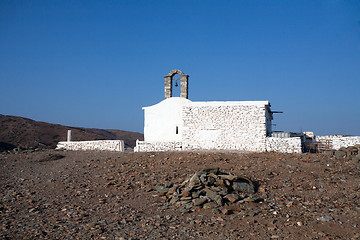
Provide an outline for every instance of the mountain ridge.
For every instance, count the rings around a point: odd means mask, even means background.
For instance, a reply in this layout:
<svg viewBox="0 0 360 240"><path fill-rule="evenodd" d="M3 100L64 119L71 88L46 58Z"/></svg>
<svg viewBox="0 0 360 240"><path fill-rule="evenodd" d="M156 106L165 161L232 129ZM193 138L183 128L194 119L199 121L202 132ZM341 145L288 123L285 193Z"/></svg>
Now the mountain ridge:
<svg viewBox="0 0 360 240"><path fill-rule="evenodd" d="M126 148L133 148L136 143L136 139L143 140L143 134L135 132L113 129L103 129L91 128L73 127L33 120L32 119L18 116L13 116L0 114L0 150L10 150L19 146L27 148L55 148L59 141L66 141L67 130L72 130L72 141L79 141L102 140L124 140Z"/></svg>

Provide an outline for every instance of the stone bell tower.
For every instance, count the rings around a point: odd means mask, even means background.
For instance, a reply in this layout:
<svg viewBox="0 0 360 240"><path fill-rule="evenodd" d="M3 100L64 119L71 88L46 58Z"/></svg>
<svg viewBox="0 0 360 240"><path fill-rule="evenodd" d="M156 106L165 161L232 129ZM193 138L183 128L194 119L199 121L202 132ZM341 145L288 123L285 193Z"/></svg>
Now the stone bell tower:
<svg viewBox="0 0 360 240"><path fill-rule="evenodd" d="M165 99L173 97L172 96L172 85L173 77L175 74L179 74L180 76L180 97L182 97L188 99L188 81L189 75L185 75L182 71L176 69L171 71L170 72L167 76L164 76L165 80Z"/></svg>

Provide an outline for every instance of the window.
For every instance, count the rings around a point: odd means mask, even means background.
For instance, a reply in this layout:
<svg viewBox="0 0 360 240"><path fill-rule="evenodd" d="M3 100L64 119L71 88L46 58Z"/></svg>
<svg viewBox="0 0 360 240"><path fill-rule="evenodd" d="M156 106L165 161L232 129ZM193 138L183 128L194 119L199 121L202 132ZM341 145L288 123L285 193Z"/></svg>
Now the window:
<svg viewBox="0 0 360 240"><path fill-rule="evenodd" d="M176 134L178 134L178 126L176 126Z"/></svg>

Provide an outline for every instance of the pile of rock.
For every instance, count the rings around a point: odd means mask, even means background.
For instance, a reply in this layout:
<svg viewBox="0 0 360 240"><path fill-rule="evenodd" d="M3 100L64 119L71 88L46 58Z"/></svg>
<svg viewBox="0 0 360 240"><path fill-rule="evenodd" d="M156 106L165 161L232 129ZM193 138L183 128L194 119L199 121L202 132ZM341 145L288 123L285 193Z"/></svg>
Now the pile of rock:
<svg viewBox="0 0 360 240"><path fill-rule="evenodd" d="M356 162L360 161L360 144L355 144L357 145L346 147L342 147L338 150L331 150L329 153L330 156L333 156L337 158L338 159L355 160Z"/></svg>
<svg viewBox="0 0 360 240"><path fill-rule="evenodd" d="M196 173L190 178L185 180L184 182L177 186L173 186L173 184L168 182L166 185L158 185L156 188L160 195L165 197L171 204L176 206L181 211L193 211L202 209L213 209L216 211L220 211L225 214L228 214L235 211L241 211L243 202L261 202L265 199L253 195L257 192L257 188L253 181L245 177L241 177L219 171L219 168L206 168Z"/></svg>

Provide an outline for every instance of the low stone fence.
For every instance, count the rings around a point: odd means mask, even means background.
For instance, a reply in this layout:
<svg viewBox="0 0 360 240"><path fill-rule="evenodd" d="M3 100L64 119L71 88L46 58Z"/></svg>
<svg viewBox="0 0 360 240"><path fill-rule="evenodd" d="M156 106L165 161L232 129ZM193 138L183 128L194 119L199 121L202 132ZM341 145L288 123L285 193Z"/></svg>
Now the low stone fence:
<svg viewBox="0 0 360 240"><path fill-rule="evenodd" d="M181 151L182 149L182 143L180 142L159 142L151 143L137 140L136 143L136 145L134 149L134 152L152 152L171 151Z"/></svg>
<svg viewBox="0 0 360 240"><path fill-rule="evenodd" d="M59 142L56 149L73 150L91 150L110 151L114 151L123 152L124 150L124 141L122 140L96 140L94 141L75 141L63 142Z"/></svg>
<svg viewBox="0 0 360 240"><path fill-rule="evenodd" d="M328 144L330 149L331 148L337 150L341 148L342 147L347 147L357 145L355 144L360 144L360 136L347 136L349 137L334 135L330 135L328 136L316 136L316 141L320 143Z"/></svg>
<svg viewBox="0 0 360 240"><path fill-rule="evenodd" d="M302 145L301 138L299 137L282 138L272 137L267 137L266 140L266 151L270 152L272 151L276 152L291 153L302 153Z"/></svg>
<svg viewBox="0 0 360 240"><path fill-rule="evenodd" d="M134 150L136 152L149 152L172 151L179 151L186 150L184 151L199 150L203 150L202 146L183 145L182 142L157 142L151 143L143 141L137 141ZM302 146L301 137L282 138L268 137L266 139L266 151L271 151L289 153L302 153ZM220 149L215 150L235 150L233 149L226 149L228 148Z"/></svg>

